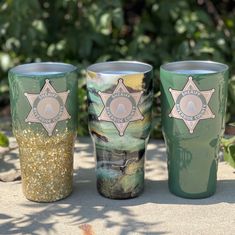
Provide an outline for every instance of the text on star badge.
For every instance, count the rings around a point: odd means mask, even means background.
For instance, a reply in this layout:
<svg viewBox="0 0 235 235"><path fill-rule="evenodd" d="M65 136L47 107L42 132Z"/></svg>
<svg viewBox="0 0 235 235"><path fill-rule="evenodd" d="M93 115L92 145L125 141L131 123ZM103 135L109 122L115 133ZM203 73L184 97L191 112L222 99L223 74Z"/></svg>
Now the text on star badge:
<svg viewBox="0 0 235 235"><path fill-rule="evenodd" d="M170 92L175 103L169 115L169 117L170 117L183 120L189 130L190 133L193 133L195 128L200 120L206 119L215 118L215 116L212 112L208 104L211 98L211 97L215 90L214 89L208 90L200 91L194 82L192 77L190 75L187 82L182 91L176 90L170 88L169 91Z"/></svg>
<svg viewBox="0 0 235 235"><path fill-rule="evenodd" d="M39 94L24 93L31 106L31 109L26 119L25 118L25 122L32 123L39 123L44 127L47 132L49 136L51 136L55 127L57 123L57 122L65 120L70 119L71 117L67 111L65 105L68 95L70 91L69 90L64 92L56 92L56 91L50 83L51 82L47 79L42 89Z"/></svg>
<svg viewBox="0 0 235 235"><path fill-rule="evenodd" d="M126 87L124 83L123 79L120 78L115 89L112 94L99 91L98 94L99 94L104 105L104 107L101 113L98 117L98 120L103 121L112 122L118 131L120 136L123 136L128 125L131 122L139 120L143 120L144 118L139 109L138 105L141 97L143 93L143 91L137 92L129 92Z"/></svg>

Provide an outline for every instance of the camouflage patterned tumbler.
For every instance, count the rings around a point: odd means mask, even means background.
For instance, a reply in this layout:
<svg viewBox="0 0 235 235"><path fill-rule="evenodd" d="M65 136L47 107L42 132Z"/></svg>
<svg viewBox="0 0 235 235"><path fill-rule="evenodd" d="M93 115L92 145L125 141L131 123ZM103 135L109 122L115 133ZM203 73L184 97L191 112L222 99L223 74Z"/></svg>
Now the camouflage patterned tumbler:
<svg viewBox="0 0 235 235"><path fill-rule="evenodd" d="M152 78L151 74L152 70L152 66L144 63L119 61L120 62L112 62L100 63L92 65L87 69L88 110L89 114L89 128L95 147L97 164L96 168L97 182L97 188L100 194L106 197L117 199L131 198L138 196L143 189L144 185L144 167L146 146L148 141L151 127L151 112L153 92Z"/></svg>

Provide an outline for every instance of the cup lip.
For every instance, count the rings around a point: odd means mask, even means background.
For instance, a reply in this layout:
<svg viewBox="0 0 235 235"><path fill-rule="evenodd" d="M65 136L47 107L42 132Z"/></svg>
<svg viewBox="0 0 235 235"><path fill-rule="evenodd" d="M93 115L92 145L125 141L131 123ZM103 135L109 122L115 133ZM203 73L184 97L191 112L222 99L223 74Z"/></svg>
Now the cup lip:
<svg viewBox="0 0 235 235"><path fill-rule="evenodd" d="M77 70L78 68L75 66L71 64L60 62L34 62L32 63L27 63L18 65L10 69L9 72L17 75L20 76L38 77L51 76L52 74L49 72L54 72L53 75L61 75L64 74L73 72ZM45 72L41 74L40 73L40 72ZM37 74L34 73L37 72Z"/></svg>
<svg viewBox="0 0 235 235"><path fill-rule="evenodd" d="M208 60L181 60L183 61L178 61L166 63L160 66L160 70L162 70L166 71L170 73L176 73L178 69L179 70L186 70L188 69L182 69L182 66L189 67L188 70L201 70L205 70L205 73L199 73L203 75L208 74L208 75L220 73L227 71L229 68L229 66L225 64L219 62ZM181 71L176 74L184 74L188 75L188 73ZM206 72L206 70L210 70L210 72ZM190 67L191 65L191 69Z"/></svg>
<svg viewBox="0 0 235 235"><path fill-rule="evenodd" d="M107 75L118 75L114 73L105 73L104 70L108 71L107 66L109 67L109 71L120 71L118 70L128 71L132 70L134 72L130 74L136 74L143 73L145 74L150 72L153 70L153 66L147 63L142 62L133 60L134 61L128 60L121 60L117 61L113 61L101 62L95 63L87 67L86 71L89 72L97 73ZM122 66L130 66L130 68L129 70L124 68L122 69L121 70ZM138 67L139 65L139 69ZM142 66L142 70L141 68Z"/></svg>

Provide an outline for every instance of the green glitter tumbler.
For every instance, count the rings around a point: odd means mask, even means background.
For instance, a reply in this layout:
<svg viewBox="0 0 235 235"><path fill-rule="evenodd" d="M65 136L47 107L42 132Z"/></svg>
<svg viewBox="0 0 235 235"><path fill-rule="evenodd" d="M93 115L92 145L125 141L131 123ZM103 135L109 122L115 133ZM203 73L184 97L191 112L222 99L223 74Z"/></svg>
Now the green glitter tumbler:
<svg viewBox="0 0 235 235"><path fill-rule="evenodd" d="M73 65L61 63L51 63L35 63L16 66L9 71L9 80L11 108L13 131L19 146L20 161L23 192L27 199L39 202L52 202L66 197L72 192L73 172L73 150L77 127L77 68Z"/></svg>
<svg viewBox="0 0 235 235"><path fill-rule="evenodd" d="M153 93L152 74L152 66L144 63L129 61L114 61L94 64L87 68L87 74L88 109L89 117L89 129L95 146L97 186L98 192L102 195L109 198L118 199L132 198L138 196L142 191L144 187L144 168L146 148L150 134L151 124L151 113Z"/></svg>
<svg viewBox="0 0 235 235"><path fill-rule="evenodd" d="M181 61L166 64L161 66L160 77L161 83L162 124L164 137L167 149L168 161L168 177L169 188L171 192L179 196L187 198L201 198L208 197L214 194L216 187L218 160L218 154L220 145L220 141L224 131L227 95L228 75L228 66L220 63L207 61Z"/></svg>

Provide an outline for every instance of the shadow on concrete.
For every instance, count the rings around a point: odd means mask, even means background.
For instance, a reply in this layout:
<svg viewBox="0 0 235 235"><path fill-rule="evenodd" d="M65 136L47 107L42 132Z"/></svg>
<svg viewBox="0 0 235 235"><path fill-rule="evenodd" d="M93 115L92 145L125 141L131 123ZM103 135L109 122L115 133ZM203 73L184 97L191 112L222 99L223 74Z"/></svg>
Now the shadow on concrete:
<svg viewBox="0 0 235 235"><path fill-rule="evenodd" d="M0 174L3 173L5 173L14 170L19 170L19 159L17 145L16 141L13 137L12 139L12 132L8 131L7 133L6 131L4 132L9 138L10 136L10 143L12 148L13 146L14 150L12 151L8 151L7 147L6 149L6 153L5 151L1 152L0 153Z"/></svg>
<svg viewBox="0 0 235 235"><path fill-rule="evenodd" d="M95 173L93 169L87 169L81 168L75 174L74 190L71 196L63 200L52 203L38 203L28 202L19 206L30 208L31 213L24 214L19 218L12 218L8 215L0 214L0 220L6 221L0 226L0 234L42 234L43 232L47 234L53 233L60 234L55 228L56 222L56 217L63 217L70 221L71 226L77 225L78 227L82 224L89 224L95 220L102 219L105 228L110 229L115 227L119 227L120 231L119 235L144 234L151 229L151 226L161 223L159 221L151 222L138 220L129 207L146 203L145 196L147 195L142 195L138 198L127 200L115 200L107 199L99 195L96 190ZM155 231L147 233L151 235L164 234L168 234L163 231ZM102 231L98 231L93 226L92 230L94 233L88 235L102 234ZM120 218L121 220L112 219L114 214ZM35 213L36 210L41 212Z"/></svg>
<svg viewBox="0 0 235 235"><path fill-rule="evenodd" d="M146 178L144 193L137 198L126 200L112 200L100 196L96 190L95 171L93 167L89 168L76 168L74 178L74 190L71 196L63 200L52 203L39 203L27 202L19 206L29 209L30 213L24 214L17 218L13 218L7 215L0 213L0 220L4 221L0 228L0 234L48 234L52 233L59 234L61 232L56 230L57 218L61 217L66 218L66 224L74 225L79 227L82 224L89 224L96 220L102 220L105 228L110 229L117 227L121 228L120 229L119 235L144 234L154 235L163 234L168 234L168 231L155 231L151 232L151 227L162 223L157 220L151 222L144 220L140 220L130 208L151 203L156 204L209 205L225 202L231 204L235 204L235 180L219 180L216 194L210 198L202 199L185 199L175 196L168 191L167 180L155 181ZM92 157L93 150L89 139L78 140L82 145L75 151L83 151L90 156L88 158ZM159 144L158 150L149 148L148 157L148 161L153 161L159 154L160 160L165 161L162 151L164 146ZM94 233L89 235L102 234L102 231L98 231L93 227L92 229ZM114 213L116 219L114 219Z"/></svg>
<svg viewBox="0 0 235 235"><path fill-rule="evenodd" d="M167 180L161 181L152 181L148 179L146 180L145 195L145 200L143 201L148 201L148 198L152 203L165 204L176 204L187 205L185 204L192 205L211 205L225 202L226 203L234 204L235 202L235 180L219 180L217 183L217 189L216 193L212 196L207 198L199 199L187 199L176 196L169 192L168 188L168 184ZM150 200L153 199L154 197L154 200ZM152 196L155 195L155 197Z"/></svg>
<svg viewBox="0 0 235 235"><path fill-rule="evenodd" d="M6 172L11 170L14 169L18 169L18 167L16 167L15 162L18 161L19 158L17 153L11 152L6 155L8 156L4 156L0 157L0 173L2 172Z"/></svg>
<svg viewBox="0 0 235 235"><path fill-rule="evenodd" d="M8 215L0 214L0 218L3 222L0 228L0 234L40 234L44 233L48 234L53 233L57 234L61 233L55 229L57 222L55 221L57 217L62 217L70 221L71 226L77 225L78 227L83 224L89 224L95 220L102 220L105 228L110 229L118 227L120 235L137 234L146 234L147 230L149 235L166 234L166 231L157 231L151 232L151 227L162 222L158 221L151 222L139 220L129 207L145 203L143 193L140 198L136 198L131 200L111 200L100 196L96 190L95 171L93 168L86 168L76 167L74 178L74 190L71 196L63 200L52 203L39 203L27 202L19 206L29 209L30 213L24 214L21 217L13 218ZM89 155L85 161L88 161L93 155L93 147L89 138L79 139L79 146L74 149L81 154ZM93 226L92 231L96 234L102 234L102 231L97 231ZM121 218L117 220L113 218Z"/></svg>

